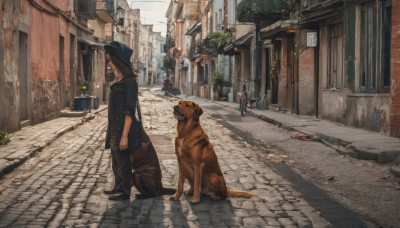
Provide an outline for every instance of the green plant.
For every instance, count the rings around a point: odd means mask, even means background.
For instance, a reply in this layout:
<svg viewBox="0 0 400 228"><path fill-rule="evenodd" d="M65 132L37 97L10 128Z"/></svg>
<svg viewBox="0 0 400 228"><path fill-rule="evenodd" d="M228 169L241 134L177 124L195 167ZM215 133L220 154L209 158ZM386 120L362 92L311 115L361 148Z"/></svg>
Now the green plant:
<svg viewBox="0 0 400 228"><path fill-rule="evenodd" d="M230 87L231 85L231 83L227 80L225 79L223 74L217 71L215 72L214 73L214 83L215 85L219 85L227 87Z"/></svg>
<svg viewBox="0 0 400 228"><path fill-rule="evenodd" d="M78 90L80 94L85 94L90 95L89 84L89 82L84 80L80 82L79 85Z"/></svg>
<svg viewBox="0 0 400 228"><path fill-rule="evenodd" d="M217 32L210 33L204 41L209 43L207 44L204 45L206 46L211 46L214 54L223 54L224 48L228 40L231 36L231 32L227 29L224 29L224 30Z"/></svg>
<svg viewBox="0 0 400 228"><path fill-rule="evenodd" d="M10 140L11 136L6 132L4 132L0 130L0 145L4 145L7 144Z"/></svg>

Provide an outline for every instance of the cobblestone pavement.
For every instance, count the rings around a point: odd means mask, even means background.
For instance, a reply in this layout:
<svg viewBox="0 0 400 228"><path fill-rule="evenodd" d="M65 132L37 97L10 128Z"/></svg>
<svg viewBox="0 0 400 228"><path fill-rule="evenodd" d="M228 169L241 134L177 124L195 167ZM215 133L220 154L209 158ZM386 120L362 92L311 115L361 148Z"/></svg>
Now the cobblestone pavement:
<svg viewBox="0 0 400 228"><path fill-rule="evenodd" d="M201 117L202 125L214 146L229 189L246 190L257 195L252 198L230 198L220 201L212 201L206 196L202 196L200 204L194 205L189 203L189 197L183 195L179 201L169 201L167 196L139 201L133 197L137 190L133 188L131 200L124 202L110 202L102 190L111 188L113 183L109 150L104 150L105 131L107 119L105 111L98 114L95 118L74 130L65 134L10 173L0 179L0 227L41 227L45 226L54 227L66 226L87 227L236 227L332 227L337 225L329 222L324 218L293 188L293 184L280 176L263 161L257 158L258 149L242 141L235 140L232 132L213 120L207 112ZM158 152L163 174L164 187L175 188L178 180L176 159L173 150L172 140L175 136L176 121L172 116L172 108L176 101L158 97L144 90L141 99L142 110L144 117L144 124ZM355 219L348 216L349 223L357 227L363 226ZM187 183L184 189L189 189Z"/></svg>

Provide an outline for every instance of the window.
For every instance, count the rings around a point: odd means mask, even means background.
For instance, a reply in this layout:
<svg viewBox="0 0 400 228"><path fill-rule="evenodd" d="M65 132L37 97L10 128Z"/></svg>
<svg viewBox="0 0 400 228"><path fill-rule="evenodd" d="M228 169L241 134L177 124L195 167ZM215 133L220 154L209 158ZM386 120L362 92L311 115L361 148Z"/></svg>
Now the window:
<svg viewBox="0 0 400 228"><path fill-rule="evenodd" d="M343 53L342 49L343 39L343 25L340 21L340 23L333 24L328 26L328 35L329 39L328 42L329 46L328 53L328 73L327 88L335 89L339 89L343 88Z"/></svg>
<svg viewBox="0 0 400 228"><path fill-rule="evenodd" d="M383 37L382 39L383 43L383 67L382 71L383 76L382 80L382 91L385 92L389 92L390 90L390 66L391 44L391 21L392 13L391 15L392 8L391 4L386 2L384 6L383 8L382 6L382 17L383 27L382 31Z"/></svg>
<svg viewBox="0 0 400 228"><path fill-rule="evenodd" d="M360 92L388 92L390 88L390 72L391 24L391 6L390 1L382 1L378 6L373 2L365 3L361 5L361 32L360 36L361 44L361 73Z"/></svg>

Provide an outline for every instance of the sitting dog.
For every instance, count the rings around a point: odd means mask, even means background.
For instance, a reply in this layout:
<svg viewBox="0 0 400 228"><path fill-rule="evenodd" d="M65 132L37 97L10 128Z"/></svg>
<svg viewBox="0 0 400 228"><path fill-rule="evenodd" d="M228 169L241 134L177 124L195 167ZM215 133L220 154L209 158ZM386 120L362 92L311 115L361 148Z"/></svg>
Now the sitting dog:
<svg viewBox="0 0 400 228"><path fill-rule="evenodd" d="M187 179L190 184L190 189L185 194L192 194L191 203L198 203L200 200L200 192L210 196L212 200L220 200L229 197L251 197L255 195L245 191L227 190L226 184L218 162L217 156L209 139L205 132L200 125L199 117L203 114L202 108L197 104L191 101L181 100L177 106L174 106L174 117L178 120L177 127L177 135L175 139L175 153L177 158L179 169L179 177L178 186L175 194L169 200L179 200L183 189L184 180Z"/></svg>
<svg viewBox="0 0 400 228"><path fill-rule="evenodd" d="M164 188L161 181L162 177L161 171L158 158L157 153L154 147L150 138L144 130L145 129L140 129L140 137L147 143L142 143L142 147L130 155L133 171L132 180L131 182L141 194L136 194L136 199L142 199L155 197L159 197L165 194L172 194L175 192L174 189Z"/></svg>

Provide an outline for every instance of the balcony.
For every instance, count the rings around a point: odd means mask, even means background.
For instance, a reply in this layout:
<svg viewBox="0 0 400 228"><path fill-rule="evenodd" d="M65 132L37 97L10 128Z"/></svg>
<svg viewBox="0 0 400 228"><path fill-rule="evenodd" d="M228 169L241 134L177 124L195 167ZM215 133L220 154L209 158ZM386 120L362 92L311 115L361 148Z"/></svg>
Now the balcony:
<svg viewBox="0 0 400 228"><path fill-rule="evenodd" d="M77 8L76 13L78 16L87 20L92 20L96 19L96 0L80 0L82 1L77 1L76 10Z"/></svg>
<svg viewBox="0 0 400 228"><path fill-rule="evenodd" d="M304 22L309 21L313 21L330 17L343 11L344 4L344 0L301 0L300 3L300 8L302 16L302 21Z"/></svg>
<svg viewBox="0 0 400 228"><path fill-rule="evenodd" d="M260 21L267 22L267 24L271 24L279 20L285 19L289 19L289 8L285 0L243 0L238 4L237 9L237 19L241 22L251 22Z"/></svg>
<svg viewBox="0 0 400 228"><path fill-rule="evenodd" d="M115 21L114 14L114 0L97 0L96 3L96 14L99 19L106 23L111 23Z"/></svg>

